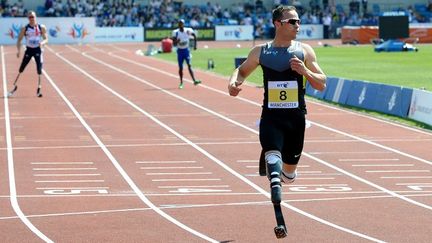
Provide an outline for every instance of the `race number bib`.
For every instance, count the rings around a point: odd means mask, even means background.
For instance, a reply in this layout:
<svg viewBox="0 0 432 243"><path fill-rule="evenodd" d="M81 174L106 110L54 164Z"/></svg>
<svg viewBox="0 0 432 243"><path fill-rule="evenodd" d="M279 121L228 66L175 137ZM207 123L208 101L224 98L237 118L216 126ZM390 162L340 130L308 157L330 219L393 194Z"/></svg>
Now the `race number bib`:
<svg viewBox="0 0 432 243"><path fill-rule="evenodd" d="M282 108L280 109L299 108L298 93L298 85L297 81L268 81L268 108Z"/></svg>
<svg viewBox="0 0 432 243"><path fill-rule="evenodd" d="M29 44L33 46L39 45L39 40L29 40Z"/></svg>

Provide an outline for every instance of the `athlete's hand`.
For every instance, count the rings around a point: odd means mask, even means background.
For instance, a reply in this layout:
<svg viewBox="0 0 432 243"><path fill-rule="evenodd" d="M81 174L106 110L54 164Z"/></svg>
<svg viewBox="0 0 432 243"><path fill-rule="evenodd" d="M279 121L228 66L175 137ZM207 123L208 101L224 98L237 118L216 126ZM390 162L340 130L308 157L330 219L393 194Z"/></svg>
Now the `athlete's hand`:
<svg viewBox="0 0 432 243"><path fill-rule="evenodd" d="M19 52L18 50L16 55L18 59L20 56L20 51Z"/></svg>
<svg viewBox="0 0 432 243"><path fill-rule="evenodd" d="M230 96L237 96L242 89L238 87L238 85L234 82L235 83L231 83L228 85L228 89Z"/></svg>
<svg viewBox="0 0 432 243"><path fill-rule="evenodd" d="M294 55L294 57L290 59L290 63L291 69L302 75L304 75L306 72L306 68L303 61L301 61L298 57Z"/></svg>

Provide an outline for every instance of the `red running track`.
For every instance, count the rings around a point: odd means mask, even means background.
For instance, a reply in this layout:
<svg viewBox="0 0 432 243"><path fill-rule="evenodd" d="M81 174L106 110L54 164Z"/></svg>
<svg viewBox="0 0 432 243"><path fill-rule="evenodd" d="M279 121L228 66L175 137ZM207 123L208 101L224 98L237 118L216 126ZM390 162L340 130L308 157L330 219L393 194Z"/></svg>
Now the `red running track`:
<svg viewBox="0 0 432 243"><path fill-rule="evenodd" d="M188 79L184 90L178 90L177 65L152 58L136 55L135 51L143 47L138 45L51 46L45 49L45 70L43 80L43 98L36 98L36 78L34 64L30 64L18 83L19 88L14 97L3 100L1 133L0 194L0 233L3 241L14 242L316 242L430 242L430 226L432 222L432 174L431 133L390 123L309 100L308 105L311 127L307 129L304 153L300 163L298 180L293 184L284 186L284 213L289 230L288 238L277 240L274 235L275 220L268 193L268 180L257 175L257 161L260 150L255 123L259 118L262 89L246 85L239 99L226 95L227 78L203 71L195 71L204 84L194 87ZM2 90L10 89L20 62L15 56L15 47L7 46L1 49Z"/></svg>

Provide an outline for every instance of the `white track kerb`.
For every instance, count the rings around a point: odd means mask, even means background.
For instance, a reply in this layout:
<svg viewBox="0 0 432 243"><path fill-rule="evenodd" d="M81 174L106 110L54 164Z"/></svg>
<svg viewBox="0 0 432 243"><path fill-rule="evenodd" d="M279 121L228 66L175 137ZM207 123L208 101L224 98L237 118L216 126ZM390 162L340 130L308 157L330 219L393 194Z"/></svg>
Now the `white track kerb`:
<svg viewBox="0 0 432 243"><path fill-rule="evenodd" d="M23 212L20 208L17 198L16 183L14 169L13 144L12 146L11 130L10 117L9 105L7 95L8 91L7 89L6 70L4 54L3 46L1 46L1 55L3 88L4 111L5 123L5 132L7 151L8 170L9 180L10 199L13 209L21 221L35 234L41 239L46 242L53 242L31 223Z"/></svg>

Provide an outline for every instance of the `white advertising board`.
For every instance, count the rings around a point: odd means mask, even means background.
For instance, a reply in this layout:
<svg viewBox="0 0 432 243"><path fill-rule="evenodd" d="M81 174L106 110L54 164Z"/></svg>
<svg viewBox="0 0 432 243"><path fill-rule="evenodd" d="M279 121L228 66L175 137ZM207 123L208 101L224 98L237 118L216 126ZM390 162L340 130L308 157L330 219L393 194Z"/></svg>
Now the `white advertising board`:
<svg viewBox="0 0 432 243"><path fill-rule="evenodd" d="M412 99L411 100L411 104L408 116L410 118L427 124L432 125L432 92L423 90L413 89Z"/></svg>
<svg viewBox="0 0 432 243"><path fill-rule="evenodd" d="M253 26L251 25L231 25L229 26L215 26L216 32L215 36L216 40L216 41L237 40L252 40L253 38Z"/></svg>
<svg viewBox="0 0 432 243"><path fill-rule="evenodd" d="M70 18L62 17L58 18L42 17L38 17L37 22L46 26L49 43L55 44L76 43L85 43L94 42L94 36L96 27L94 18ZM2 36L0 39L0 44L15 44L21 28L28 24L28 18L0 18L0 35ZM23 39L23 44L26 42Z"/></svg>
<svg viewBox="0 0 432 243"><path fill-rule="evenodd" d="M323 39L323 25L300 25L300 29L297 35L297 40L308 39Z"/></svg>
<svg viewBox="0 0 432 243"><path fill-rule="evenodd" d="M99 28L98 26L95 30L94 38L95 42L99 43L102 42L143 42L144 40L144 29L141 27L103 27Z"/></svg>

